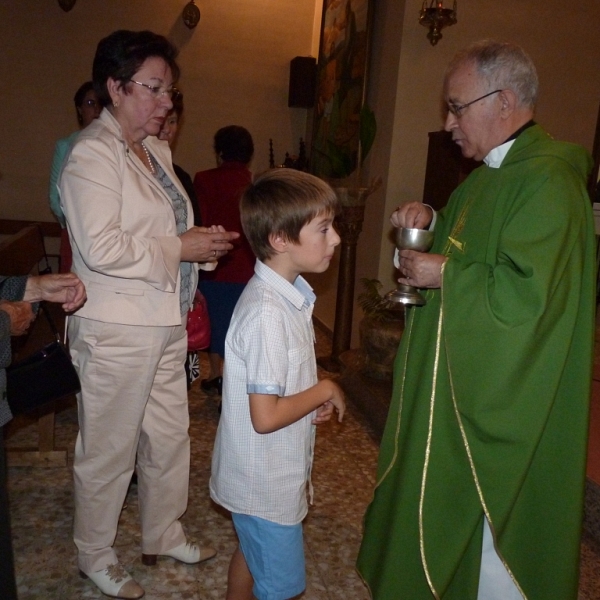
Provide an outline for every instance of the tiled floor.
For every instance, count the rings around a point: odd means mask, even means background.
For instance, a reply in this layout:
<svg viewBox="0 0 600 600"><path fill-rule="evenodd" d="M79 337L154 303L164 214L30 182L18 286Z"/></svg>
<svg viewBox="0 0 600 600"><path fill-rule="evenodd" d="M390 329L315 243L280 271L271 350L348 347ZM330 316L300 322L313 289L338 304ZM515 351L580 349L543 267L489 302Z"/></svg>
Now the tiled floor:
<svg viewBox="0 0 600 600"><path fill-rule="evenodd" d="M362 583L353 568L360 538L361 519L373 488L377 446L357 416L351 409L342 424L331 422L320 427L318 431L313 479L316 500L305 522L305 531L308 585L304 600L366 600L368 596ZM104 598L93 584L79 578L75 558L75 549L71 537L73 507L71 469L73 448L77 431L76 410L72 405L57 414L57 447L69 448L69 468L10 468L9 473L13 536L19 595L19 600L66 600ZM208 488L211 449L218 421L216 402L203 394L196 382L190 394L192 453L192 468L188 510L182 520L188 536L215 547L219 553L216 558L199 566L185 566L169 559L160 559L156 568L143 567L140 558L138 515L135 485L129 492L116 541L118 556L145 589L147 600L203 600L224 598L229 558L236 544L230 519L210 502ZM8 439L8 446L32 446L34 427L29 425L14 432Z"/></svg>
<svg viewBox="0 0 600 600"><path fill-rule="evenodd" d="M319 428L314 470L315 502L305 522L308 587L302 600L367 600L368 596L353 567L360 539L361 520L373 487L377 447L366 424L351 406L343 424L332 422ZM9 473L14 546L20 600L71 600L104 598L93 584L78 577L71 534L73 505L71 472L72 454L77 428L75 407L66 405L57 415L57 446L69 448L69 468L10 468ZM199 566L185 566L168 559L161 559L155 568L144 567L140 560L138 516L135 485L130 489L116 541L117 551L122 561L146 590L146 600L204 600L224 598L229 557L236 544L230 520L210 502L207 489L210 466L210 454L218 420L215 401L205 396L196 384L190 394L192 453L192 469L188 510L182 520L189 536L215 547L220 553L215 559ZM600 552L594 540L585 538L582 544L582 568L580 600L600 600ZM24 423L8 437L9 446L33 446L34 425ZM317 331L319 355L327 355L327 339Z"/></svg>

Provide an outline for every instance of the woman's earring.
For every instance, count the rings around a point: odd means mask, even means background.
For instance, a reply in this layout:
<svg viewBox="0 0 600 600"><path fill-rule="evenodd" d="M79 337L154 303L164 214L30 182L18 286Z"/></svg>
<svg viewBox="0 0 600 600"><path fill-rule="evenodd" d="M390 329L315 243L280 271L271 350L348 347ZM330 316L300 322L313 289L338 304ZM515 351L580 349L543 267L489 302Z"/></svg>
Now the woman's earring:
<svg viewBox="0 0 600 600"><path fill-rule="evenodd" d="M113 101L113 106L114 108L118 108L119 104L118 100L117 102L116 100L114 103Z"/></svg>

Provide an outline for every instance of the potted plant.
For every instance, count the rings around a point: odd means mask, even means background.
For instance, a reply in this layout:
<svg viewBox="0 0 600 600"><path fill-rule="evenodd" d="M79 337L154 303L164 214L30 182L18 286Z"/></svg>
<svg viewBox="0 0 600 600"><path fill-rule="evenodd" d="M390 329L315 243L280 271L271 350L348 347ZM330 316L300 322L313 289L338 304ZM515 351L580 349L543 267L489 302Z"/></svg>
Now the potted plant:
<svg viewBox="0 0 600 600"><path fill-rule="evenodd" d="M389 380L392 376L395 357L404 328L404 305L388 301L380 292L382 285L380 281L376 279L362 278L363 291L358 297L358 303L363 311L364 315L359 327L360 348L362 356L362 371L364 375L381 380Z"/></svg>

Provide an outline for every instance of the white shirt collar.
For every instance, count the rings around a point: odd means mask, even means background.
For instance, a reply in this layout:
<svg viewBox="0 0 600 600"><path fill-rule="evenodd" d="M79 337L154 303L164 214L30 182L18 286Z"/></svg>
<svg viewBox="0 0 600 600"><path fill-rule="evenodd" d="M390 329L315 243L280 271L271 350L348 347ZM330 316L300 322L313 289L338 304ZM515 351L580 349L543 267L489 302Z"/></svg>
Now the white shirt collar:
<svg viewBox="0 0 600 600"><path fill-rule="evenodd" d="M515 141L515 139L506 142L492 149L484 159L483 159L486 165L491 168L499 168L512 145Z"/></svg>
<svg viewBox="0 0 600 600"><path fill-rule="evenodd" d="M255 265L255 273L261 279L268 282L273 288L299 310L304 306L312 306L316 300L316 296L312 288L304 278L299 274L293 285L263 262L257 259Z"/></svg>

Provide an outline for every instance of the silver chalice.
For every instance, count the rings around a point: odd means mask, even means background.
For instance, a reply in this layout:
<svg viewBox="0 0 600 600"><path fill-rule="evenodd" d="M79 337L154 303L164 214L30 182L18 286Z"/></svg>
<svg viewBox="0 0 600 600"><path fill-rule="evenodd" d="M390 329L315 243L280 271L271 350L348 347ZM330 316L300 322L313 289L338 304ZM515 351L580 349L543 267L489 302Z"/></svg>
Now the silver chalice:
<svg viewBox="0 0 600 600"><path fill-rule="evenodd" d="M399 250L406 249L414 250L420 252L428 252L432 246L435 232L423 229L398 227L396 230L395 238L396 246ZM385 297L390 301L407 305L412 305L421 306L426 303L425 299L421 293L414 287L410 285L399 283L395 289L387 293Z"/></svg>

